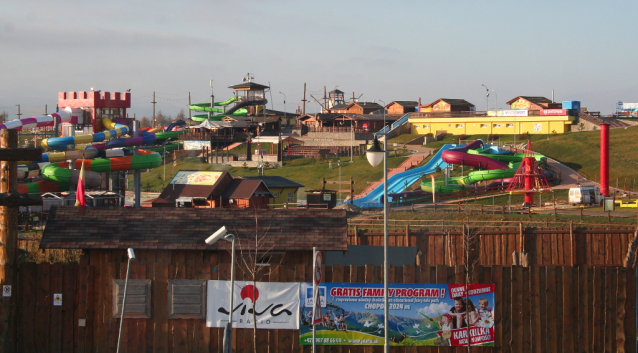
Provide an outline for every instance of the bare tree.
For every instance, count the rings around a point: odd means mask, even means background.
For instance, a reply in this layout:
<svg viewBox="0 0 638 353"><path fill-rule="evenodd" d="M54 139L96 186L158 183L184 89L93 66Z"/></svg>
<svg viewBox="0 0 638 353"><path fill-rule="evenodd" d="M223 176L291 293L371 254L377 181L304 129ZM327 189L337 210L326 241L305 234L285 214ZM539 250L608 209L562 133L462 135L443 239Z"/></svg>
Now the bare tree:
<svg viewBox="0 0 638 353"><path fill-rule="evenodd" d="M465 294L466 301L465 305L466 309L467 331L467 336L468 342L466 351L471 352L470 319L471 315L468 311L470 306L469 291L469 287L472 282L472 278L476 264L478 263L479 258L477 249L478 241L478 231L470 227L469 218L469 213L467 216L467 221L463 222L462 227L462 232L464 253L465 287ZM472 305L476 305L473 302Z"/></svg>
<svg viewBox="0 0 638 353"><path fill-rule="evenodd" d="M273 272L277 271L283 260L284 256L275 255L273 251L280 235L270 234L270 226L260 226L257 210L255 208L255 229L253 234L247 234L241 237L237 237L237 247L240 251L237 255L236 265L238 270L242 272L244 280L251 282L256 289L257 283L265 279ZM258 353L257 340L256 298L251 297L252 307L249 312L253 317L253 348L255 353ZM254 295L254 293L249 294Z"/></svg>

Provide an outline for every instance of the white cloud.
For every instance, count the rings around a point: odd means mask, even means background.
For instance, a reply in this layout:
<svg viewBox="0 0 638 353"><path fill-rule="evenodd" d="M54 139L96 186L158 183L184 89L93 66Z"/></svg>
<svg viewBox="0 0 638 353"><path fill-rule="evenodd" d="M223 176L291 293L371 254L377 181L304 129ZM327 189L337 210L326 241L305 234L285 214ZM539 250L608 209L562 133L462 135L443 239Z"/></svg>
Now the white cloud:
<svg viewBox="0 0 638 353"><path fill-rule="evenodd" d="M451 307L450 306L450 305L443 302L438 302L440 303L431 303L427 306L419 309L416 311L422 313L425 315L429 317L433 317L441 315L449 311Z"/></svg>

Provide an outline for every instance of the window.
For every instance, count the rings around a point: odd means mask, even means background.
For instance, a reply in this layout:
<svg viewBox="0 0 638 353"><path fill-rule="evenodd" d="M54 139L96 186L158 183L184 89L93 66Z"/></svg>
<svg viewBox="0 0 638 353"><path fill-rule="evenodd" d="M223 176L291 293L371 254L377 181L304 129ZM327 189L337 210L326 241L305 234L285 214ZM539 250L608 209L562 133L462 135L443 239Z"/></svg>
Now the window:
<svg viewBox="0 0 638 353"><path fill-rule="evenodd" d="M288 192L288 195L287 202L292 202L290 203L294 202L294 193L292 192Z"/></svg>
<svg viewBox="0 0 638 353"><path fill-rule="evenodd" d="M420 128L420 125L414 125L415 128L418 129Z"/></svg>
<svg viewBox="0 0 638 353"><path fill-rule="evenodd" d="M506 124L506 127L509 128L513 128L514 126L514 124Z"/></svg>
<svg viewBox="0 0 638 353"><path fill-rule="evenodd" d="M278 198L279 196L279 192L273 192L272 194L274 198Z"/></svg>
<svg viewBox="0 0 638 353"><path fill-rule="evenodd" d="M456 124L456 128L463 128L463 124Z"/></svg>
<svg viewBox="0 0 638 353"><path fill-rule="evenodd" d="M429 125L423 125L424 130L425 129L429 129L430 128Z"/></svg>
<svg viewBox="0 0 638 353"><path fill-rule="evenodd" d="M205 319L206 311L206 280L168 280L168 319Z"/></svg>
<svg viewBox="0 0 638 353"><path fill-rule="evenodd" d="M494 128L500 128L501 126L501 124L494 124Z"/></svg>
<svg viewBox="0 0 638 353"><path fill-rule="evenodd" d="M127 291L126 305L124 318L151 319L151 279L129 279ZM125 279L113 279L113 317L118 319L121 315L125 283Z"/></svg>
<svg viewBox="0 0 638 353"><path fill-rule="evenodd" d="M480 127L483 128L488 128L488 125L486 124L480 124Z"/></svg>

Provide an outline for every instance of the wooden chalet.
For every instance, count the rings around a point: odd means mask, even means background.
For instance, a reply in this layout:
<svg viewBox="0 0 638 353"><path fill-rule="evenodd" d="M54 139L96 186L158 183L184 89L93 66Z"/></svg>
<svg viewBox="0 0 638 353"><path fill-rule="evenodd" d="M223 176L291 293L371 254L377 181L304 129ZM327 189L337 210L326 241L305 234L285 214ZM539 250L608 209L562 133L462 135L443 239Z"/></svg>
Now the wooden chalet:
<svg viewBox="0 0 638 353"><path fill-rule="evenodd" d="M146 206L154 207L217 208L267 208L273 195L263 181L255 180L234 179L227 171L212 171L180 170L174 177L158 198L145 202Z"/></svg>
<svg viewBox="0 0 638 353"><path fill-rule="evenodd" d="M347 104L346 109L346 113L355 114L370 114L377 111L381 111L385 108L379 104L375 102L351 102Z"/></svg>
<svg viewBox="0 0 638 353"><path fill-rule="evenodd" d="M431 103L419 106L419 112L441 112L464 111L476 111L475 105L463 99L458 99L440 98Z"/></svg>
<svg viewBox="0 0 638 353"><path fill-rule="evenodd" d="M297 127L307 128L309 132L349 132L353 127L355 132L375 132L382 129L384 120L388 126L403 116L400 114L358 114L346 113L342 114L332 113L321 113L315 115L307 114L299 117Z"/></svg>
<svg viewBox="0 0 638 353"><path fill-rule="evenodd" d="M551 100L547 98L543 97L527 96L519 96L510 100L505 104L508 104L512 110L532 110L555 109L562 109L562 103L555 103Z"/></svg>
<svg viewBox="0 0 638 353"><path fill-rule="evenodd" d="M403 114L416 112L418 106L418 102L414 101L393 101L385 106L388 115Z"/></svg>

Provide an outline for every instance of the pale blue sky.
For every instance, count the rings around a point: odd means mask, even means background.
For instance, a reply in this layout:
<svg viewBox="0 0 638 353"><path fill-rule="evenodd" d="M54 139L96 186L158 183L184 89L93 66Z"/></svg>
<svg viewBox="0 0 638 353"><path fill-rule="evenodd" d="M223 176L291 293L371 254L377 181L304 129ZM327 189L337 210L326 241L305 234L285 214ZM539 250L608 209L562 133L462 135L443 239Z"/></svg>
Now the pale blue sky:
<svg viewBox="0 0 638 353"><path fill-rule="evenodd" d="M284 110L282 91L287 97L287 110L292 112L301 103L304 82L315 97L322 95L324 84L329 92L337 86L349 96L363 94L360 100L419 100L426 104L439 98L462 98L474 103L478 110L486 110L485 85L490 89L489 106L505 108L505 102L519 95L550 97L554 89L556 101L577 100L594 112L611 113L617 101L638 102L636 17L638 10L637 1L401 1L164 1L2 1L0 16L0 65L2 72L0 91L0 111L6 110L14 118L19 103L24 116L42 114L47 103L51 113L57 101L57 92L89 90L116 91L132 90L133 107L128 112L139 116L151 114L152 91L156 92L157 108L173 116L186 105L189 91L194 103L210 101L209 80L214 79L216 100L226 100L232 93L228 86L240 83L247 71L254 74L255 82L271 86L273 109ZM307 112L316 112L318 104L307 105Z"/></svg>

